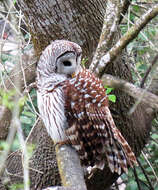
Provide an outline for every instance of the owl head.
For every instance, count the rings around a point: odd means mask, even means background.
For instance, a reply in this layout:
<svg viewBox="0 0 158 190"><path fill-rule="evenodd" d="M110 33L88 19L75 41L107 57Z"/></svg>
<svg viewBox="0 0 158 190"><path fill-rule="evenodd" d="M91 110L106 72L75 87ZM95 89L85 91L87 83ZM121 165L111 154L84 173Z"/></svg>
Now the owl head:
<svg viewBox="0 0 158 190"><path fill-rule="evenodd" d="M81 67L80 65L81 61L82 51L81 47L77 44L69 41L63 40L55 40L48 46L46 48L42 53L42 54L37 65L37 82L39 79L41 84L42 80L44 82L48 80L48 78L53 81L50 82L56 81L56 82L67 79L68 78L74 73L78 72L79 71Z"/></svg>

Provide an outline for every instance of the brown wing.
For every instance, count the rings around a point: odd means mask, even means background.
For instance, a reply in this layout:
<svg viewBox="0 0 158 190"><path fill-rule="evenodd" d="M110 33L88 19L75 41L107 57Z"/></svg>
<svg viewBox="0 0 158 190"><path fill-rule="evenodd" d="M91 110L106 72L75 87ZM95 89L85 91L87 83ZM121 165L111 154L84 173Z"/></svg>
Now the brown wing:
<svg viewBox="0 0 158 190"><path fill-rule="evenodd" d="M93 166L95 165L100 168L104 167L105 158L107 158L108 164L112 172L116 172L120 174L122 168L126 173L128 165L133 166L134 163L136 163L136 159L128 144L114 124L111 114L108 107L108 99L105 93L105 89L102 85L101 81L88 71L83 69L76 77L69 81L68 81L64 88L66 104L65 107L65 112L69 126L66 130L66 134L68 138L70 144L72 144L78 152L81 160L81 163L86 166Z"/></svg>

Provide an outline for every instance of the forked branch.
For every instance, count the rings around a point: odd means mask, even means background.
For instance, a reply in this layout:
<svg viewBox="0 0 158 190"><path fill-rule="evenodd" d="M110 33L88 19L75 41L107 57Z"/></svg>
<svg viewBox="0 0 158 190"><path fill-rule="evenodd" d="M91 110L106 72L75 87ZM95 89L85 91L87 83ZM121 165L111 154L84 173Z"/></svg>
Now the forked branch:
<svg viewBox="0 0 158 190"><path fill-rule="evenodd" d="M152 19L156 16L158 15L158 5L156 5L148 11L130 28L121 38L107 53L100 57L100 56L97 57L97 61L93 61L90 67L90 69L96 72L100 77L102 76L104 72L103 72L106 65L114 61L119 54L120 56L120 54L125 47L136 37L139 33L150 21ZM104 49L102 50L100 46L100 51L103 51L104 53ZM102 53L99 54L102 55ZM104 26L103 27L104 29Z"/></svg>

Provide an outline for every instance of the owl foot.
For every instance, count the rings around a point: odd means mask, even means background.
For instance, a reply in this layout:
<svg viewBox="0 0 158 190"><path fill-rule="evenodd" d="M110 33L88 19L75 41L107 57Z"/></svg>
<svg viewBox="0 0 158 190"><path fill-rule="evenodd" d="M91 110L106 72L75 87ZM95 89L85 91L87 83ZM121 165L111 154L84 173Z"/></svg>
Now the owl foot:
<svg viewBox="0 0 158 190"><path fill-rule="evenodd" d="M87 169L88 175L88 179L89 179L95 174L98 169L96 166L91 167L90 165Z"/></svg>

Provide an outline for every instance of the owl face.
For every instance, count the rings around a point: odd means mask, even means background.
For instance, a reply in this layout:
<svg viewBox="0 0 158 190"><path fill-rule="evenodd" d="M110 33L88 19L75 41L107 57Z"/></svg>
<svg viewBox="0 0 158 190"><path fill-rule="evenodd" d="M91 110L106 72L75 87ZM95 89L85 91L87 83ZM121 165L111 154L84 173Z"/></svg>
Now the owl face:
<svg viewBox="0 0 158 190"><path fill-rule="evenodd" d="M41 56L37 65L37 81L40 81L40 84L44 84L41 86L43 86L48 82L57 83L67 79L71 77L72 74L77 73L81 70L81 65L80 67L82 52L81 47L77 44L69 41L63 40L57 40L55 41L54 41L43 51Z"/></svg>
<svg viewBox="0 0 158 190"><path fill-rule="evenodd" d="M64 54L57 58L56 63L56 73L65 75L69 77L70 76L74 73L77 73L80 69L81 55L77 56L75 52L65 52Z"/></svg>

